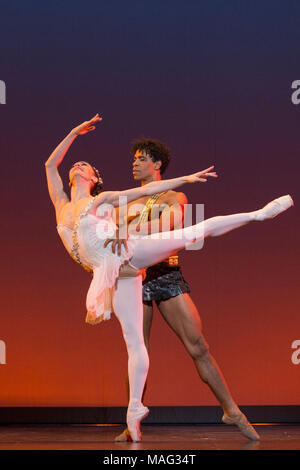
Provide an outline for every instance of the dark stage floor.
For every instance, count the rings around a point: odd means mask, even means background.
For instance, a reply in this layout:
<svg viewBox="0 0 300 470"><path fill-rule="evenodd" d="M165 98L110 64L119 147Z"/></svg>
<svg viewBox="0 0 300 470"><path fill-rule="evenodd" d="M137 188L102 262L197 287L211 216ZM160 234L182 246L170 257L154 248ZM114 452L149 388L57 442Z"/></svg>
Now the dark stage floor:
<svg viewBox="0 0 300 470"><path fill-rule="evenodd" d="M163 426L143 425L143 441L139 443L114 443L114 437L120 433L125 427L116 425L0 425L0 450L123 450L237 450L300 450L300 425L256 425L255 427L261 437L261 442L252 442L242 436L236 427L221 425Z"/></svg>

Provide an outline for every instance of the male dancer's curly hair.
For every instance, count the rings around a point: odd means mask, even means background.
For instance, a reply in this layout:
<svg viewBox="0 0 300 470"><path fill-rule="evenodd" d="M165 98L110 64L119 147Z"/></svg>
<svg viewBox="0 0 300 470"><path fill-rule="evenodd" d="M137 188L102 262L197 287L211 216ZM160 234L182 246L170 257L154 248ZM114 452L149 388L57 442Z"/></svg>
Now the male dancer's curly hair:
<svg viewBox="0 0 300 470"><path fill-rule="evenodd" d="M131 150L133 154L137 151L145 151L150 157L154 162L161 161L162 164L160 168L160 174L163 174L168 166L170 161L170 149L163 143L158 140L145 138L143 137L140 139L132 141L132 146Z"/></svg>
<svg viewBox="0 0 300 470"><path fill-rule="evenodd" d="M97 168L92 165L91 165L94 171L95 175L98 179L98 180L91 189L91 196L95 196L101 192L103 187L103 181Z"/></svg>

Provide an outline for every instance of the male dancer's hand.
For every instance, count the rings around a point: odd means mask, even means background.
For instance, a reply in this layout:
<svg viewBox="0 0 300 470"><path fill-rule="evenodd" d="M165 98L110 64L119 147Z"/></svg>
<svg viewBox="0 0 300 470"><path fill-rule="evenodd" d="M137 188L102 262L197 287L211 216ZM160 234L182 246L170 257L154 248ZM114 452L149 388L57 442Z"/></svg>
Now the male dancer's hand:
<svg viewBox="0 0 300 470"><path fill-rule="evenodd" d="M117 253L119 257L121 254L121 248L123 244L127 252L128 250L128 246L127 242L128 236L128 232L126 238L120 238L119 233L119 229L117 229L115 236L115 238L112 238L106 239L103 246L104 246L105 249L108 245L108 244L112 242L112 251L115 255L115 250L117 245L118 247L118 249Z"/></svg>
<svg viewBox="0 0 300 470"><path fill-rule="evenodd" d="M214 167L214 165L206 169L196 173L192 174L187 177L187 182L190 183L201 182L205 182L207 181L207 177L213 177L215 178L219 176L215 173L217 172L210 172Z"/></svg>
<svg viewBox="0 0 300 470"><path fill-rule="evenodd" d="M83 123L76 127L71 130L70 134L77 135L82 135L94 130L95 130L95 126L93 124L102 120L98 113L93 117L93 118L88 121L83 122Z"/></svg>

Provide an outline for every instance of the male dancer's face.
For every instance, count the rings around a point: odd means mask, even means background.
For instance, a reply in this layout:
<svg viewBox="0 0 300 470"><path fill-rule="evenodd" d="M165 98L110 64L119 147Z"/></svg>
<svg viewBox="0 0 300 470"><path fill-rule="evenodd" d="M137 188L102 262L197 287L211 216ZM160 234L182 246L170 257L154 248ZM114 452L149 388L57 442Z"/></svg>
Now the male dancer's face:
<svg viewBox="0 0 300 470"><path fill-rule="evenodd" d="M157 172L161 165L161 161L154 162L148 154L143 150L137 150L134 156L133 165L133 176L136 181L144 181L148 182L154 180Z"/></svg>

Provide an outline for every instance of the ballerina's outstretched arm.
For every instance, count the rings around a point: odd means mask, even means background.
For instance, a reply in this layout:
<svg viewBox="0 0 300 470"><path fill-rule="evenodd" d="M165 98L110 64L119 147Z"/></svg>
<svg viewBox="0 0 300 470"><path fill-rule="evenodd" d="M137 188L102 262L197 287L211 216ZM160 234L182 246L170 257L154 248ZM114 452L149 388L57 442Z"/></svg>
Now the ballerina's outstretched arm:
<svg viewBox="0 0 300 470"><path fill-rule="evenodd" d="M124 205L144 196L150 196L156 193L171 190L188 183L206 182L208 177L217 177L216 172L210 170L214 169L214 164L208 168L190 175L180 177L171 179L156 181L151 182L140 187L130 189L122 191L111 191L103 192L96 196L93 204L90 210L95 210L100 204L107 203L112 205L115 207Z"/></svg>

